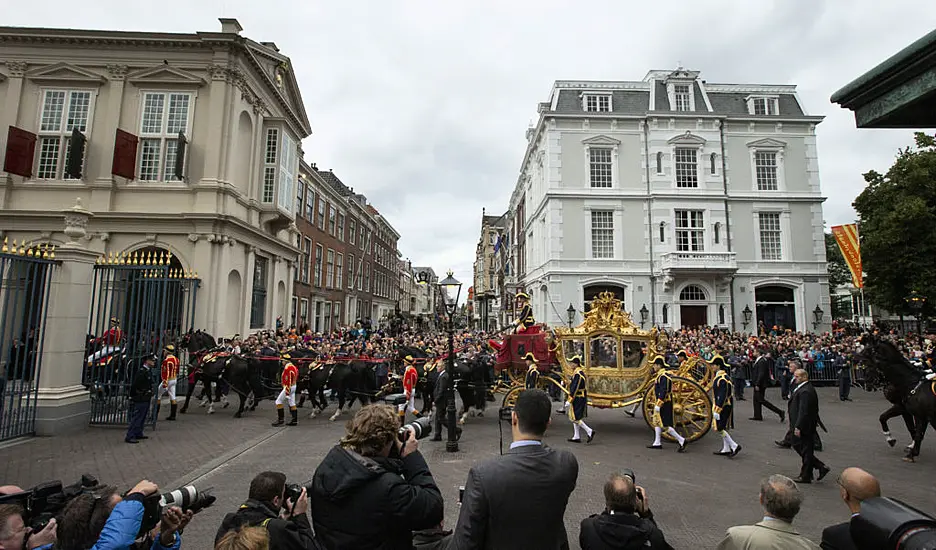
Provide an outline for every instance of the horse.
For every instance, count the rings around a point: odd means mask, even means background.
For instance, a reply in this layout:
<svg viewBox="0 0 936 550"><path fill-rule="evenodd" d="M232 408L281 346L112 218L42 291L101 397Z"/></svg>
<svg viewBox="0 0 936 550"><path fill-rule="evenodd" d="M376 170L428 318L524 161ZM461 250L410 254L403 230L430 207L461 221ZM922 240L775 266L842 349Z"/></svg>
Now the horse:
<svg viewBox="0 0 936 550"><path fill-rule="evenodd" d="M428 353L420 348L408 346L401 346L398 350L398 352L395 364L399 366L403 363L403 359L407 356L413 357L416 361L416 366L418 374L418 378L414 390L417 396L421 398L422 402L421 415L431 415L433 408L433 398L435 387L439 374L436 368L436 362L431 360Z"/></svg>
<svg viewBox="0 0 936 550"><path fill-rule="evenodd" d="M208 405L208 414L214 413L213 404L222 400L221 383L230 353L211 353L219 348L214 338L206 332L188 330L180 339L178 345L188 351L190 357L194 357L194 364L189 364L192 368L184 403L179 412L183 414L186 413L197 381L201 381L203 385L202 402L200 406ZM215 400L211 400L210 391L213 382L215 386ZM225 408L229 405L225 400ZM203 399L207 396L207 402Z"/></svg>
<svg viewBox="0 0 936 550"><path fill-rule="evenodd" d="M884 394L894 406L881 416L882 426L886 435L890 439L885 420L894 416L908 414L913 417L913 447L908 449L904 461L914 462L919 453L928 423L936 429L936 382L927 381L921 372L913 367L903 356L891 342L869 335L862 338L865 348L861 354L866 370L866 388L869 392L879 387L893 386ZM885 418L888 413L893 415Z"/></svg>
<svg viewBox="0 0 936 550"><path fill-rule="evenodd" d="M488 389L493 386L494 381L490 377L490 368L486 361L478 357L468 360L456 360L454 372L455 376L455 387L462 402L462 408L459 414L459 424L465 424L467 417L476 415L482 416L486 408Z"/></svg>
<svg viewBox="0 0 936 550"><path fill-rule="evenodd" d="M376 363L353 359L350 360L340 358L328 362L311 372L305 387L310 396L317 394L322 396L323 406L319 408L313 408L309 418L315 418L327 406L323 393L325 389L334 390L337 395L338 408L330 418L331 422L337 420L344 411L347 400L349 410L353 405L355 400L359 400L362 405L375 402L379 395L375 372Z"/></svg>
<svg viewBox="0 0 936 550"><path fill-rule="evenodd" d="M247 354L245 355L233 355L227 360L226 367L222 374L223 378L237 394L239 399L239 406L233 417L240 419L246 410L254 411L261 400L274 398L280 390L278 382L282 369L279 357L268 357L257 354Z"/></svg>

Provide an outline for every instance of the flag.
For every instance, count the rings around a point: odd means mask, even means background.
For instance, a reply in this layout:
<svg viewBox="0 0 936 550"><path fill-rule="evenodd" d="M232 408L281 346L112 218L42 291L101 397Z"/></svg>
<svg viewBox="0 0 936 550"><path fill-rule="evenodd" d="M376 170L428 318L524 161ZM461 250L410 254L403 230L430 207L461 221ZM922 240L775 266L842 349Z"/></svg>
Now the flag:
<svg viewBox="0 0 936 550"><path fill-rule="evenodd" d="M853 285L857 288L863 288L862 264L861 260L860 251L859 235L857 224L846 224L848 225L833 226L831 230L849 269L852 275L852 279Z"/></svg>
<svg viewBox="0 0 936 550"><path fill-rule="evenodd" d="M494 254L498 253L502 243L502 236L498 235L494 247Z"/></svg>

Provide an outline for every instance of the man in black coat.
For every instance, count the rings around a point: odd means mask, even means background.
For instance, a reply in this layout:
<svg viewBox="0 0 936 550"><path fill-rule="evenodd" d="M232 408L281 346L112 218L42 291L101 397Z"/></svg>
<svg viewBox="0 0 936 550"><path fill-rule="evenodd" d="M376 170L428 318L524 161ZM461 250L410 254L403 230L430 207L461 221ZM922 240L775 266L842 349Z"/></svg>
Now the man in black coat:
<svg viewBox="0 0 936 550"><path fill-rule="evenodd" d="M879 482L873 475L859 468L852 467L844 470L839 478L840 492L841 497L850 511L852 519L859 515L862 501L882 495ZM850 520L825 528L822 533L822 538L820 546L823 550L858 550L852 538L850 531Z"/></svg>
<svg viewBox="0 0 936 550"><path fill-rule="evenodd" d="M636 486L632 472L620 472L612 475L605 485L604 490L606 508L603 513L590 516L582 521L579 540L582 550L640 550L648 548L654 550L671 550L672 548L665 540L664 535L655 522L651 511L646 493L642 487Z"/></svg>
<svg viewBox="0 0 936 550"><path fill-rule="evenodd" d="M134 444L149 437L142 432L154 393L154 384L152 371L156 358L153 354L144 357L142 366L134 373L129 393L131 404L128 414L129 418L129 426L124 442Z"/></svg>
<svg viewBox="0 0 936 550"><path fill-rule="evenodd" d="M528 548L540 550L567 549L569 545L563 519L569 497L576 484L578 472L578 463L574 455L566 450L555 450L544 445L542 439L550 423L551 403L546 393L538 388L520 392L511 415L513 441L508 452L503 456L486 461L470 469L458 520L449 549L465 550L482 549L488 550Z"/></svg>
<svg viewBox="0 0 936 550"><path fill-rule="evenodd" d="M818 396L815 389L809 381L807 371L799 368L794 374L794 380L796 384L791 396L791 411L795 411L795 417L791 417L791 424L794 429L794 440L793 447L802 459L802 465L799 477L794 480L798 483L811 483L813 479L813 470L819 471L817 480L821 480L829 473L830 469L814 455L814 449L816 433L819 420L819 405Z"/></svg>
<svg viewBox="0 0 936 550"><path fill-rule="evenodd" d="M359 410L348 424L346 435L326 456L316 469L312 479L311 504L313 525L317 539L328 549L385 550L411 550L413 545L413 531L437 527L443 521L443 499L424 459L418 450L418 443L411 430L406 431L407 440L403 444L398 437L399 423L396 411L388 405L368 405Z"/></svg>
<svg viewBox="0 0 936 550"><path fill-rule="evenodd" d="M246 526L264 526L268 534L271 548L290 550L313 550L319 548L315 543L311 525L307 516L308 500L305 487L295 503L286 500L284 496L287 477L282 472L267 472L259 473L251 482L247 501L234 513L230 513L225 516L215 538L215 544L228 532ZM288 516L285 520L279 516L284 503L288 506Z"/></svg>
<svg viewBox="0 0 936 550"><path fill-rule="evenodd" d="M778 447L787 449L792 448L794 440L794 426L792 421L791 421L783 439L775 442ZM795 389L796 383L793 377L796 370L802 369L802 366L799 360L791 360L787 363L790 380L790 393ZM796 404L792 399L788 399L787 404L787 417L791 419L795 418L797 414L796 409ZM816 452L822 452L822 442L819 434L817 430L815 437L815 444L814 448Z"/></svg>
<svg viewBox="0 0 936 550"><path fill-rule="evenodd" d="M752 383L754 390L753 402L754 412L754 416L749 420L759 421L763 421L762 410L762 405L775 413L780 417L782 423L785 418L785 412L766 400L765 395L766 390L771 382L771 378L770 373L773 366L773 361L769 350L762 349L761 354L756 360L753 367Z"/></svg>

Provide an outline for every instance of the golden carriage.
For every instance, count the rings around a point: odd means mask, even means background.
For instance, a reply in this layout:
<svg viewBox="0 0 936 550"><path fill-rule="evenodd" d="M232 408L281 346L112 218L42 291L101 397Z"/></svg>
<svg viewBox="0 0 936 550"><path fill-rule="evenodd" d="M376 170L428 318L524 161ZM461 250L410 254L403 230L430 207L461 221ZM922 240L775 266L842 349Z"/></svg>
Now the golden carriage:
<svg viewBox="0 0 936 550"><path fill-rule="evenodd" d="M557 328L553 330L552 350L558 367L553 371L562 382L543 374L538 379L538 386L545 388L555 384L567 395L568 382L575 371L570 359L579 355L587 380L588 405L597 408L622 408L632 416L639 405L648 426L659 425L659 418L653 411L655 402L654 387L655 377L651 364L656 356L665 354L667 349L667 336L655 328L648 331L640 329L623 309L623 304L611 292L604 292L592 301L582 324L573 328ZM709 394L716 370L701 358L691 357L677 370L672 372L672 393L675 429L689 441L697 440L708 432L712 424L712 401ZM517 372L510 377L513 382L504 398L504 407L511 407L524 387L521 373Z"/></svg>

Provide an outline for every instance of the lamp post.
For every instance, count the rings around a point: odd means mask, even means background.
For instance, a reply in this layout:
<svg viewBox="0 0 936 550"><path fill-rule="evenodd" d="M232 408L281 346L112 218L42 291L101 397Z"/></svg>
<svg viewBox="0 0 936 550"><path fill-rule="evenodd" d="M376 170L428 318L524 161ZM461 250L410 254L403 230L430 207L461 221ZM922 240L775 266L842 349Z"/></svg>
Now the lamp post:
<svg viewBox="0 0 936 550"><path fill-rule="evenodd" d="M641 323L641 328L643 328L644 327L648 319L649 311L644 303L639 311Z"/></svg>
<svg viewBox="0 0 936 550"><path fill-rule="evenodd" d="M447 452L457 452L459 448L456 433L456 411L454 385L454 316L457 309L462 284L453 277L453 271L447 271L447 277L437 284L442 304L447 315L446 329L448 334L448 356L446 366L448 378L446 393L446 401L447 437L446 448Z"/></svg>
<svg viewBox="0 0 936 550"><path fill-rule="evenodd" d="M745 330L751 322L752 317L753 313L747 304L742 312L743 316L743 325Z"/></svg>
<svg viewBox="0 0 936 550"><path fill-rule="evenodd" d="M572 330L576 312L576 309L573 304L570 303L566 311L569 328Z"/></svg>
<svg viewBox="0 0 936 550"><path fill-rule="evenodd" d="M917 332L918 338L922 333L921 313L926 301L926 297L915 291L904 298L908 305L914 312L917 319Z"/></svg>
<svg viewBox="0 0 936 550"><path fill-rule="evenodd" d="M823 315L824 317L824 312L818 304L813 312L814 319L813 322L814 331L818 326L818 325L822 323Z"/></svg>

